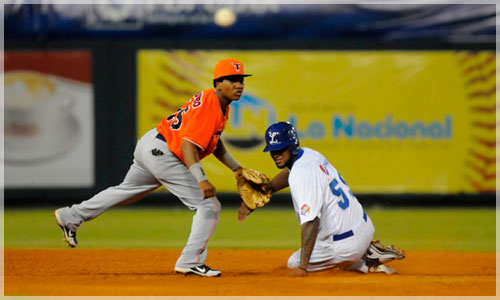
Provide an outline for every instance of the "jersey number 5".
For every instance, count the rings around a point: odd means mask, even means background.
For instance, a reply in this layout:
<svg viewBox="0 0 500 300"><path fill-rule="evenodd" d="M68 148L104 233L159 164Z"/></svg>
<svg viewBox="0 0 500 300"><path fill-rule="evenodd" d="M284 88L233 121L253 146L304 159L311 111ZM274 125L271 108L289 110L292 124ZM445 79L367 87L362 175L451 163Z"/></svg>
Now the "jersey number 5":
<svg viewBox="0 0 500 300"><path fill-rule="evenodd" d="M179 107L178 111L170 115L167 119L169 121L174 118L176 119L171 123L171 126L170 126L172 130L178 130L182 125L182 118L183 114L189 111L189 106L185 107L187 108L181 109Z"/></svg>
<svg viewBox="0 0 500 300"><path fill-rule="evenodd" d="M341 197L341 199L338 203L339 207L343 209L344 210L348 208L349 206L349 199L342 188L340 183L338 182L336 178L334 178L330 184L330 188L334 196ZM352 193L349 188L345 183L345 182L339 173L339 177L346 187L348 191L348 193L352 195Z"/></svg>

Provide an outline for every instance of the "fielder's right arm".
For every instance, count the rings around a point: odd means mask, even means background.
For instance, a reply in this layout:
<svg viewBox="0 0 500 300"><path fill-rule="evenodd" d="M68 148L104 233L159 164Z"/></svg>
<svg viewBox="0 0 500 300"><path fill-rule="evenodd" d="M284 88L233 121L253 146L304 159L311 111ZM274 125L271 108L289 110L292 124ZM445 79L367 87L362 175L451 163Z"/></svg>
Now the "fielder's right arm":
<svg viewBox="0 0 500 300"><path fill-rule="evenodd" d="M216 195L215 187L209 182L199 162L199 157L197 147L192 143L184 139L181 144L181 149L186 166L196 179L198 183L200 189L205 199L206 198L210 198Z"/></svg>
<svg viewBox="0 0 500 300"><path fill-rule="evenodd" d="M216 158L225 165L233 171L236 178L238 179L242 174L242 168L240 165L227 150L222 140L219 140L216 148L213 153Z"/></svg>

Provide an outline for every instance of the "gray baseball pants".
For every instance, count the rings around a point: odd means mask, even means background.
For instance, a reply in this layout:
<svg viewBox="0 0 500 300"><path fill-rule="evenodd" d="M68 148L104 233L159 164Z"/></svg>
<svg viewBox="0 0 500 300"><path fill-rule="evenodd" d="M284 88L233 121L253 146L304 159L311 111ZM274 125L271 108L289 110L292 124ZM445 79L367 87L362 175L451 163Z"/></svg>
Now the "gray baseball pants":
<svg viewBox="0 0 500 300"><path fill-rule="evenodd" d="M81 203L59 209L58 213L65 226L74 232L84 222L95 218L111 207L124 202L139 200L149 194L162 185L181 200L189 209L196 210L192 223L191 230L187 243L176 263L176 267L189 268L204 264L207 254L207 243L219 221L221 205L216 197L204 199L197 182L187 168L168 148L167 143L155 137L158 132L153 128L140 138L136 146L133 163L121 184L102 191L91 198ZM155 150L157 155L153 155L152 149L160 150L162 154Z"/></svg>

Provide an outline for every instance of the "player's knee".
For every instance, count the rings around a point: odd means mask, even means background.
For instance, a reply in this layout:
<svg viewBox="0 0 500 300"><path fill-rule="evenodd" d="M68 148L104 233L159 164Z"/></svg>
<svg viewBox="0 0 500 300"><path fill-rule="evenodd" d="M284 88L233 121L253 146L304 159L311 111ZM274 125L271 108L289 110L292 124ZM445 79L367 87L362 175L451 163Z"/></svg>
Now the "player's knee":
<svg viewBox="0 0 500 300"><path fill-rule="evenodd" d="M289 259L287 265L288 268L293 269L298 268L298 267L300 263L299 261L295 260L293 260Z"/></svg>
<svg viewBox="0 0 500 300"><path fill-rule="evenodd" d="M218 202L218 199L214 197L214 212L216 219L217 223L219 221L220 217L221 208L221 204L219 200Z"/></svg>
<svg viewBox="0 0 500 300"><path fill-rule="evenodd" d="M221 204L216 197L212 197L204 200L203 206L198 209L201 209L206 213L210 215L214 219L218 222L220 218Z"/></svg>
<svg viewBox="0 0 500 300"><path fill-rule="evenodd" d="M300 263L300 250L294 253L289 257L287 265L290 269L298 268L298 267Z"/></svg>
<svg viewBox="0 0 500 300"><path fill-rule="evenodd" d="M287 266L288 268L293 269L298 268L299 264L299 262L297 261L293 261L289 259Z"/></svg>

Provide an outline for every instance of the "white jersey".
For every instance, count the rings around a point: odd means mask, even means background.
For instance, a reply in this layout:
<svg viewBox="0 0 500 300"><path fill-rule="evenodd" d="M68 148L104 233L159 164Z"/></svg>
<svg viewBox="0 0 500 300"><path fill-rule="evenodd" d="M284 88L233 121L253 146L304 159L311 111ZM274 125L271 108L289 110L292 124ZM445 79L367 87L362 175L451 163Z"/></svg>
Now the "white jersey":
<svg viewBox="0 0 500 300"><path fill-rule="evenodd" d="M335 235L341 234L354 228L365 218L363 208L351 191L349 187L337 170L333 167L323 155L318 152L308 148L302 148L296 158L291 168L288 180L291 191L294 206L300 225L313 220L318 217L320 220L318 239L323 240Z"/></svg>

